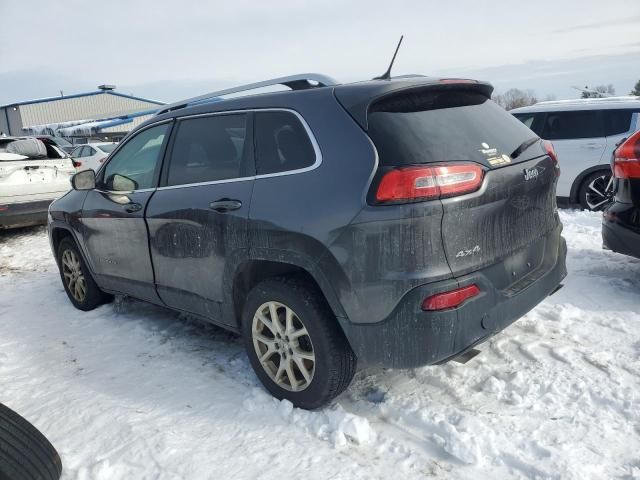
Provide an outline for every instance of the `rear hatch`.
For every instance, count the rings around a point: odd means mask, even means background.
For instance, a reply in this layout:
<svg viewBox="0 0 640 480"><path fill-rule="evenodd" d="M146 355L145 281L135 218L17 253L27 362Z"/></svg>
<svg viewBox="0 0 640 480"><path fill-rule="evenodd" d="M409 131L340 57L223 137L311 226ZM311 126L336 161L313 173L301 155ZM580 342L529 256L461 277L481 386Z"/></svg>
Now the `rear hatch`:
<svg viewBox="0 0 640 480"><path fill-rule="evenodd" d="M370 105L367 121L369 134L379 153L379 170L372 186L374 192L379 189L386 172L435 165L444 166L445 173L453 164L463 169L471 166L481 172L477 184L470 189L436 195L443 207L442 239L448 262L455 277L501 262L504 273L501 286L515 285L543 265L546 249L544 238L560 224L556 211L555 188L559 171L554 156L549 152L550 145L545 144L528 128L488 98L489 91L464 84L458 90L452 83L440 87L436 85L402 92L385 97ZM376 201L370 193L369 201Z"/></svg>
<svg viewBox="0 0 640 480"><path fill-rule="evenodd" d="M9 145L16 142L20 143L22 139L0 139L0 204L9 204L31 202L55 199L70 189L70 177L75 171L71 159L58 148L49 144L44 144L39 140L27 139L31 142L37 142L40 146L36 154L30 155L32 149L28 148L22 150ZM26 154L14 153L17 151L21 151Z"/></svg>

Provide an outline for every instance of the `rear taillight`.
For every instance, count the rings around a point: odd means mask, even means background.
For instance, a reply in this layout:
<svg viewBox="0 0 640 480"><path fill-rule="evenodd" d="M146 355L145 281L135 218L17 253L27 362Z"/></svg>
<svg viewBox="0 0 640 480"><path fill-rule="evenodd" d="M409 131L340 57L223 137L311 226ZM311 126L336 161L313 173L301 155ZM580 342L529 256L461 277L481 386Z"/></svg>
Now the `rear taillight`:
<svg viewBox="0 0 640 480"><path fill-rule="evenodd" d="M543 147L547 154L555 164L557 176L558 175L560 174L560 168L556 152L551 142L543 139L542 143Z"/></svg>
<svg viewBox="0 0 640 480"><path fill-rule="evenodd" d="M640 131L638 131L617 148L614 155L614 176L623 179L640 179Z"/></svg>
<svg viewBox="0 0 640 480"><path fill-rule="evenodd" d="M76 168L78 168L82 166L82 162L75 160L72 159L73 166Z"/></svg>
<svg viewBox="0 0 640 480"><path fill-rule="evenodd" d="M458 307L467 300L480 294L480 290L474 283L472 285L441 293L427 297L422 304L422 310L429 311L436 311L449 309Z"/></svg>
<svg viewBox="0 0 640 480"><path fill-rule="evenodd" d="M470 193L478 190L482 184L484 172L480 166L470 163L454 163L445 165L401 167L388 171L381 179L376 192L376 201L381 202L394 202L426 200L449 197Z"/></svg>

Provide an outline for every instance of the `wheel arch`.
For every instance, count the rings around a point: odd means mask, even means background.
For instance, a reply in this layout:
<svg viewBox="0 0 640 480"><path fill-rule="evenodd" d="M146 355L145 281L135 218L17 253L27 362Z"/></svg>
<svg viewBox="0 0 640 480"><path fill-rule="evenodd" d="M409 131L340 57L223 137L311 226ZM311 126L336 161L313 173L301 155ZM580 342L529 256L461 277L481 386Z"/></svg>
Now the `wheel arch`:
<svg viewBox="0 0 640 480"><path fill-rule="evenodd" d="M60 244L64 238L71 238L76 245L85 265L89 270L95 280L95 274L92 263L88 261L87 255L82 246L75 232L72 227L64 223L53 222L49 225L50 237L50 241L56 264L58 261L58 249Z"/></svg>
<svg viewBox="0 0 640 480"><path fill-rule="evenodd" d="M54 254L57 259L57 254L59 246L62 241L65 237L71 237L77 245L77 242L71 230L65 227L56 225L51 227L51 243Z"/></svg>
<svg viewBox="0 0 640 480"><path fill-rule="evenodd" d="M580 189L586 177L595 172L604 171L611 172L611 164L601 164L590 167L579 174L574 180L571 187L570 194L570 201L573 203L578 203L579 201L578 197Z"/></svg>
<svg viewBox="0 0 640 480"><path fill-rule="evenodd" d="M290 259L276 258L256 258L246 260L239 264L234 274L229 294L229 298L232 309L231 313L236 320L237 327L239 327L243 308L249 291L257 284L269 278L288 275L301 277L305 279L314 287L327 303L336 317L346 318L346 314L333 289L324 275L309 262L295 262Z"/></svg>

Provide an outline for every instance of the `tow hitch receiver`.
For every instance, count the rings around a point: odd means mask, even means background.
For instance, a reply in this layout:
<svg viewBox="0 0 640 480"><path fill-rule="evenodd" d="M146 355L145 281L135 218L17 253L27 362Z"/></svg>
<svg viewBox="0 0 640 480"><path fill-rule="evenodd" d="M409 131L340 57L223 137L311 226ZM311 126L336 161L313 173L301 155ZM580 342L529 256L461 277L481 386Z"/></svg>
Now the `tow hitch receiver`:
<svg viewBox="0 0 640 480"><path fill-rule="evenodd" d="M564 284L560 283L549 295L550 296L554 295L557 292L562 288L563 288Z"/></svg>
<svg viewBox="0 0 640 480"><path fill-rule="evenodd" d="M479 354L481 353L481 351L477 349L473 348L456 357L452 360L458 363L465 364L475 357Z"/></svg>

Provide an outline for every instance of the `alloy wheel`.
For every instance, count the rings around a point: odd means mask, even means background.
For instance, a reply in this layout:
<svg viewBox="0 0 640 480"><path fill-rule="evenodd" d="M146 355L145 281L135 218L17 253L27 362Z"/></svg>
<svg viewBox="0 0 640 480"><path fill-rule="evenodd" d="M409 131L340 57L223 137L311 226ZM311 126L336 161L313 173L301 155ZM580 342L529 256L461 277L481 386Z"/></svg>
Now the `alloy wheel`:
<svg viewBox="0 0 640 480"><path fill-rule="evenodd" d="M610 175L602 175L591 181L588 186L586 192L586 198L585 198L587 205L591 211L601 211L606 205L612 201L613 197L613 177Z"/></svg>
<svg viewBox="0 0 640 480"><path fill-rule="evenodd" d="M74 251L68 249L63 252L61 259L63 270L63 274L65 285L75 300L81 303L85 300L87 292L87 286L85 278L81 268L80 260Z"/></svg>
<svg viewBox="0 0 640 480"><path fill-rule="evenodd" d="M302 321L290 307L277 302L266 302L259 307L254 315L252 323L252 338L255 352L261 365L272 381L285 390L296 392L306 389L312 382L315 370L315 355L312 342L308 332Z"/></svg>

